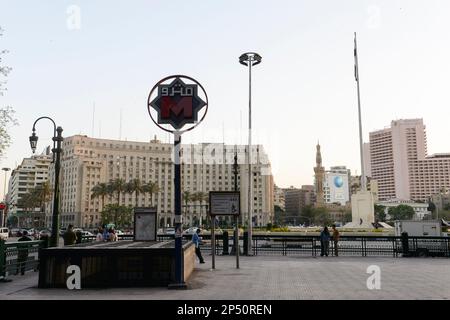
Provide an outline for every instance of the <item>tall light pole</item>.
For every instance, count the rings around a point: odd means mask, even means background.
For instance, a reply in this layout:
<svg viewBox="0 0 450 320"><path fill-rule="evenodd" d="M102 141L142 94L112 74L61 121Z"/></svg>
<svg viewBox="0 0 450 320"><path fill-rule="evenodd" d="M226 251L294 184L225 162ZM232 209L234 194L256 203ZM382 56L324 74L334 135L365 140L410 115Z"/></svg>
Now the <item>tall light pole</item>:
<svg viewBox="0 0 450 320"><path fill-rule="evenodd" d="M1 169L5 172L4 177L4 192L3 201L5 204L6 205L6 182L7 172L11 170L10 168L6 168L6 167ZM1 219L1 227L6 226L6 213L7 207L5 207L3 210Z"/></svg>
<svg viewBox="0 0 450 320"><path fill-rule="evenodd" d="M253 181L252 172L252 149L252 127L251 108L252 88L251 84L252 74L252 67L262 62L262 58L259 54L252 52L248 52L243 54L239 58L239 62L243 65L248 66L249 72L249 124L248 147L248 207L248 227L249 225L248 234L248 255L251 255L252 249L252 226L253 222L252 211L253 210L252 205L253 201L252 196L252 179Z"/></svg>
<svg viewBox="0 0 450 320"><path fill-rule="evenodd" d="M57 127L53 119L49 117L40 117L34 122L32 130L32 134L29 139L31 148L34 154L37 146L38 137L35 133L35 127L37 122L42 119L46 119L52 122L54 127L53 146L52 153L53 151L53 161L51 162L55 164L54 194L53 201L52 229L52 233L50 241L50 247L58 247L59 231L59 214L60 192L59 183L60 169L61 153L62 151L61 144L63 140L62 134L63 130L62 127Z"/></svg>
<svg viewBox="0 0 450 320"><path fill-rule="evenodd" d="M361 171L361 190L363 191L367 191L366 180L365 170L364 165L364 160L363 141L362 122L361 109L360 88L359 69L357 49L357 44L356 31L354 34L354 47L355 69L355 79L357 83L358 110L359 122L359 127L360 149Z"/></svg>

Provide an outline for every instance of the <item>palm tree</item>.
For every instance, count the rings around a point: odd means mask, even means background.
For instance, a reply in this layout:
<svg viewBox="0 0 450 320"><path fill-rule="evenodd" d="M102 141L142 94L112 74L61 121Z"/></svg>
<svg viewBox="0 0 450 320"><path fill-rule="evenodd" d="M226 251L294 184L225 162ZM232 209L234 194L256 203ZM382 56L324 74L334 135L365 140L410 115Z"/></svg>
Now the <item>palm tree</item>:
<svg viewBox="0 0 450 320"><path fill-rule="evenodd" d="M143 186L143 192L145 193L149 193L150 195L150 206L153 207L153 194L155 194L159 192L160 190L158 185L156 184L158 183L152 182L151 181L149 182Z"/></svg>
<svg viewBox="0 0 450 320"><path fill-rule="evenodd" d="M193 194L189 193L191 192L187 190L182 192L182 198L185 204L185 215L187 218L187 214L188 206L189 202L193 201Z"/></svg>
<svg viewBox="0 0 450 320"><path fill-rule="evenodd" d="M108 184L104 183L100 183L98 184L92 188L91 193L92 191L91 198L92 199L100 197L101 197L102 201L102 211L104 207L104 202L105 196L109 194L110 192L110 190L108 190Z"/></svg>
<svg viewBox="0 0 450 320"><path fill-rule="evenodd" d="M134 193L135 193L136 198L135 207L138 207L139 205L139 194L144 192L144 187L140 179L134 179L132 180L126 184L126 191L131 194Z"/></svg>
<svg viewBox="0 0 450 320"><path fill-rule="evenodd" d="M197 192L192 195L192 200L193 202L197 202L198 201L200 205L200 226L202 223L202 206L203 202L208 200L208 194L201 191Z"/></svg>
<svg viewBox="0 0 450 320"><path fill-rule="evenodd" d="M112 181L110 184L112 191L117 193L117 204L120 205L120 198L121 194L125 191L125 186L126 184L124 180L120 178Z"/></svg>

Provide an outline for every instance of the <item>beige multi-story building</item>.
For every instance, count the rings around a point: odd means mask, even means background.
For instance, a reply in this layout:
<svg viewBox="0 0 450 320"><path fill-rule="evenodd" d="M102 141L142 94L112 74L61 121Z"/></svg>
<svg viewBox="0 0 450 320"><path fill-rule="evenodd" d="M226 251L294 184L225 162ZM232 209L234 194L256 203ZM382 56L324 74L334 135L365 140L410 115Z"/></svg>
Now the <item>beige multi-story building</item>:
<svg viewBox="0 0 450 320"><path fill-rule="evenodd" d="M379 200L385 200L398 199L403 200L426 201L444 187L450 187L450 154L443 154L427 155L427 146L426 129L422 119L393 120L390 127L370 133L370 157L371 177L378 181L379 195Z"/></svg>
<svg viewBox="0 0 450 320"><path fill-rule="evenodd" d="M162 143L156 139L149 142L138 142L98 139L80 135L76 135L64 139L61 167L61 223L64 227L69 224L84 227L95 227L101 222L102 200L99 198L91 199L92 188L100 183L107 183L116 179L122 179L126 182L136 178L145 183L152 182L158 184L159 192L151 196L147 194L139 194L138 206L156 206L161 226L173 225L174 213L174 201L173 144ZM246 151L247 147L230 145L205 143L193 145L181 145L181 164L182 192L189 191L191 194L201 192L208 194L209 191L234 191L234 177L233 166L235 151L238 155L238 185L241 190L247 190L248 182ZM270 162L261 145L253 146L252 170L253 174L253 213L254 225L261 226L273 221L273 181ZM203 201L183 201L182 217L187 226L206 218L208 202L205 198ZM120 204L136 206L136 195L123 192L120 198ZM248 216L247 203L247 192L241 192L241 216L244 220ZM117 195L105 198L105 205L117 202ZM55 168L51 167L49 179L53 179ZM47 216L47 223L51 224L51 216Z"/></svg>
<svg viewBox="0 0 450 320"><path fill-rule="evenodd" d="M48 178L49 167L52 160L52 156L48 155L49 151L48 149L45 153L27 158L23 159L20 165L12 171L9 181L8 196L9 201L12 205L9 211L9 215L13 216L24 212L23 208L19 207L20 202L19 202L23 195L31 191L38 186L43 184Z"/></svg>

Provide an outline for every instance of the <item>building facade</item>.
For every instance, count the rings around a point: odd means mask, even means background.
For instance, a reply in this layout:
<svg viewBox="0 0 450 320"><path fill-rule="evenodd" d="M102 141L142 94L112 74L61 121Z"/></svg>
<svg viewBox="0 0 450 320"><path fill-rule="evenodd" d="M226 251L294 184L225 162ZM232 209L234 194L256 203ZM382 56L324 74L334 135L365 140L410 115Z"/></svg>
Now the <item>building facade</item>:
<svg viewBox="0 0 450 320"><path fill-rule="evenodd" d="M388 215L389 208L396 207L400 205L407 205L413 208L415 213L413 220L422 220L427 216L431 214L431 213L428 209L428 204L426 203L417 203L413 201L401 200L392 200L388 201L383 201L377 202L377 205L380 205L385 207L385 214L388 219L392 218Z"/></svg>
<svg viewBox="0 0 450 320"><path fill-rule="evenodd" d="M101 221L102 199L91 197L93 187L100 183L108 183L116 179L122 179L126 182L137 179L144 183L152 182L157 184L160 191L152 195L143 193L139 195L137 205L135 194L122 193L119 200L121 205L132 206L156 206L161 226L173 225L174 213L174 200L173 145L155 139L149 142L134 142L91 138L86 136L77 135L65 138L62 146L63 150L61 166L61 224L65 226L71 224L87 228L98 226ZM248 180L246 152L247 146L232 146L221 144L198 144L194 145L181 145L181 164L182 192L187 191L194 193L203 192L207 196L203 200L191 201L183 201L182 212L185 226L200 223L207 218L208 202L207 197L208 191L234 191L234 174L233 170L234 156L237 151L239 164L238 185L242 190L247 190ZM253 146L252 158L253 186L253 225L261 226L273 221L273 180L270 163L262 145ZM247 192L241 192L241 216L243 220L248 216L247 203ZM118 202L117 196L106 196L104 205ZM53 179L55 169L51 166L49 176ZM47 223L51 225L51 216L47 216Z"/></svg>
<svg viewBox="0 0 450 320"><path fill-rule="evenodd" d="M284 189L285 201L285 207L286 217L297 217L301 216L303 209L307 206L313 206L316 202L315 186L311 185L305 185L300 188L296 188L292 187Z"/></svg>
<svg viewBox="0 0 450 320"><path fill-rule="evenodd" d="M334 204L338 203L343 206L347 204L350 200L350 185L351 175L350 170L343 166L336 166L331 168L325 173L324 186L324 195L325 203L330 204Z"/></svg>
<svg viewBox="0 0 450 320"><path fill-rule="evenodd" d="M12 171L9 182L8 195L9 202L11 205L9 212L10 216L20 215L24 213L24 208L19 207L19 202L23 195L30 192L38 186L43 184L48 179L49 169L52 160L52 156L48 155L48 151L47 154L38 155L23 159L22 163Z"/></svg>
<svg viewBox="0 0 450 320"><path fill-rule="evenodd" d="M450 187L450 154L438 154L427 156L427 145L426 128L421 118L392 121L390 127L370 133L370 165L372 178L378 182L380 200L401 199L419 201L426 201L444 187Z"/></svg>

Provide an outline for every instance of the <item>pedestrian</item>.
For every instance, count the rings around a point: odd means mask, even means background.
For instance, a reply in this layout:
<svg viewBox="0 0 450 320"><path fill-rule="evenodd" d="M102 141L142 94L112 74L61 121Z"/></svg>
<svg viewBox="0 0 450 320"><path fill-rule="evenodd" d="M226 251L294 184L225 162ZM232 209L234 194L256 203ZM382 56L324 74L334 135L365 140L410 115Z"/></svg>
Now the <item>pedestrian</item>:
<svg viewBox="0 0 450 320"><path fill-rule="evenodd" d="M104 225L103 230L103 240L105 241L109 241L109 234L108 230L107 225Z"/></svg>
<svg viewBox="0 0 450 320"><path fill-rule="evenodd" d="M109 234L109 236L108 241L112 241L113 242L118 240L117 237L117 236L113 228L110 228L108 232Z"/></svg>
<svg viewBox="0 0 450 320"><path fill-rule="evenodd" d="M72 245L76 243L77 239L77 237L74 231L73 230L73 225L69 225L66 232L65 232L63 237L64 239L64 245Z"/></svg>
<svg viewBox="0 0 450 320"><path fill-rule="evenodd" d="M100 226L98 229L98 231L96 237L96 241L99 242L100 242L104 241L103 234L103 230Z"/></svg>
<svg viewBox="0 0 450 320"><path fill-rule="evenodd" d="M338 230L336 229L336 225L334 224L332 225L332 229L333 231L332 236L334 247L334 251L336 258L338 255L338 243L340 238L340 234Z"/></svg>
<svg viewBox="0 0 450 320"><path fill-rule="evenodd" d="M21 275L24 275L26 267L26 263L28 256L28 245L24 244L20 244L18 247L18 258L17 263L16 276L19 272L19 268L21 272ZM32 239L28 236L28 232L24 229L22 236L17 240L21 242L24 241L32 241Z"/></svg>
<svg viewBox="0 0 450 320"><path fill-rule="evenodd" d="M321 257L325 255L326 256L328 256L329 252L329 248L330 234L328 228L325 226L323 230L320 234L321 248Z"/></svg>
<svg viewBox="0 0 450 320"><path fill-rule="evenodd" d="M205 263L205 262L202 256L199 245L200 245L201 240L199 236L201 230L202 229L198 228L192 237L192 242L194 243L195 247L195 252L201 264Z"/></svg>

